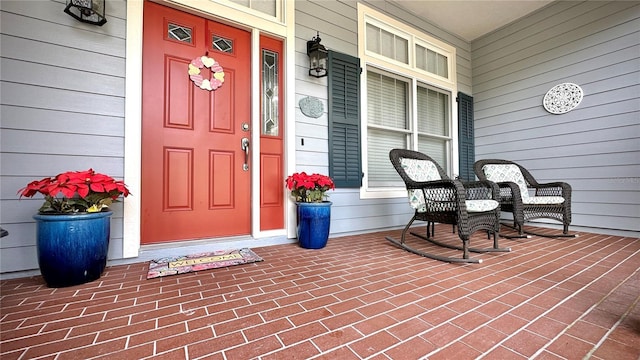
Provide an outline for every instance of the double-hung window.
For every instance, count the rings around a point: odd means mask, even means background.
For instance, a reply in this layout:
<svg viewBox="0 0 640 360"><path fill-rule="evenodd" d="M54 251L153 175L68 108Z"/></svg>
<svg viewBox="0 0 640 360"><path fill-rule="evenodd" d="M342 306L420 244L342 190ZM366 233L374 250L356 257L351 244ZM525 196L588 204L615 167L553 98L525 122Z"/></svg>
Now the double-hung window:
<svg viewBox="0 0 640 360"><path fill-rule="evenodd" d="M456 90L455 67L455 48L385 15L358 3L359 23L359 55L364 67L362 99L363 107L362 126L364 179L360 194L364 198L386 197L404 194L404 184L391 165L388 154L392 148L412 149L428 154L451 174L454 152L452 131L455 108L454 103Z"/></svg>

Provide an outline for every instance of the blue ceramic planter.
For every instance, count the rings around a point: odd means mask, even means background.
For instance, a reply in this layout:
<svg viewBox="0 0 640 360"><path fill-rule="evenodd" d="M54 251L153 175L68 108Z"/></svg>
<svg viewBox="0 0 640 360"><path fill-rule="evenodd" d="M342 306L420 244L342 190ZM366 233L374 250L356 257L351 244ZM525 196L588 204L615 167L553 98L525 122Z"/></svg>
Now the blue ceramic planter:
<svg viewBox="0 0 640 360"><path fill-rule="evenodd" d="M57 288L81 284L95 280L100 277L106 266L110 233L110 219L112 212L106 212L63 215L46 215L38 214L33 216L37 223L37 250L39 267L43 277L48 286Z"/></svg>
<svg viewBox="0 0 640 360"><path fill-rule="evenodd" d="M330 229L330 219L332 202L327 201L320 203L297 203L298 227L297 234L299 245L304 248L311 249L319 249L325 247L327 243Z"/></svg>

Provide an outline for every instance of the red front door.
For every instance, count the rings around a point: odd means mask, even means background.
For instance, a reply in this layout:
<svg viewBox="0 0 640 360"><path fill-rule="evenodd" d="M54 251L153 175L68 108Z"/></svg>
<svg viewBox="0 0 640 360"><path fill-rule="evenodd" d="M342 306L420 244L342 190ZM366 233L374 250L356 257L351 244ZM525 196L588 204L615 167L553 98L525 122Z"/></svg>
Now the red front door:
<svg viewBox="0 0 640 360"><path fill-rule="evenodd" d="M141 243L146 244L159 242L249 234L251 229L250 212L251 185L249 156L242 148L243 138L250 139L250 78L251 38L248 32L146 1L144 6L142 138L141 205ZM224 71L224 82L215 90L202 89L190 79L189 66L193 59L207 56L200 69L203 79L210 80L214 87ZM218 63L223 69L208 64L208 57Z"/></svg>

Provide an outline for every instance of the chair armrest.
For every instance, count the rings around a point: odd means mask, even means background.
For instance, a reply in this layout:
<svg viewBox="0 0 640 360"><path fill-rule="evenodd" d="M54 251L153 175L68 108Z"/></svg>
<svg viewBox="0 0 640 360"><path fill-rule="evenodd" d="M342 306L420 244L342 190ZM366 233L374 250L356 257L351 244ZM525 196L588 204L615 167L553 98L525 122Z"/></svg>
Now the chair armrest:
<svg viewBox="0 0 640 360"><path fill-rule="evenodd" d="M413 180L406 181L406 186L407 190L422 190L425 200L426 201L436 203L458 203L455 207L459 209L466 200L466 191L461 181L448 179L423 182L411 181Z"/></svg>
<svg viewBox="0 0 640 360"><path fill-rule="evenodd" d="M482 180L478 181L464 182L462 183L466 190L466 200L485 200L490 199L500 201L500 191L498 186L496 183L486 180Z"/></svg>
<svg viewBox="0 0 640 360"><path fill-rule="evenodd" d="M499 188L500 203L506 203L510 204L517 203L522 204L522 200L520 188L516 183L512 182L500 182L496 183Z"/></svg>
<svg viewBox="0 0 640 360"><path fill-rule="evenodd" d="M570 199L572 190L570 185L565 182L554 182L550 183L538 183L535 189L535 196L561 196L566 199Z"/></svg>
<svg viewBox="0 0 640 360"><path fill-rule="evenodd" d="M443 180L425 181L421 182L415 181L409 179L405 181L407 190L420 189L426 188L430 189L445 188L456 188L455 184L456 180L442 179Z"/></svg>

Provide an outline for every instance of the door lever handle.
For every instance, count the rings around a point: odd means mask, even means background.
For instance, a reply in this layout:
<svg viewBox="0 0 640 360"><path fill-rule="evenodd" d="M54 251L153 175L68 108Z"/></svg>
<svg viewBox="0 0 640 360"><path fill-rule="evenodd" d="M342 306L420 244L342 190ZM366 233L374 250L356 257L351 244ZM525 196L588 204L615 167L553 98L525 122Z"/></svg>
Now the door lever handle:
<svg viewBox="0 0 640 360"><path fill-rule="evenodd" d="M243 171L248 171L249 167L248 163L249 159L249 152L250 142L248 138L244 137L241 141L241 148L245 153L245 158L243 166Z"/></svg>

